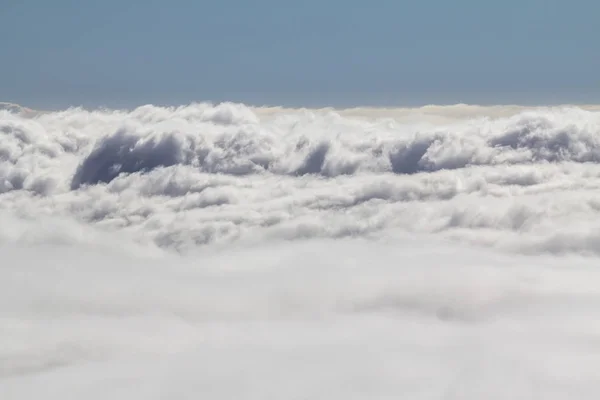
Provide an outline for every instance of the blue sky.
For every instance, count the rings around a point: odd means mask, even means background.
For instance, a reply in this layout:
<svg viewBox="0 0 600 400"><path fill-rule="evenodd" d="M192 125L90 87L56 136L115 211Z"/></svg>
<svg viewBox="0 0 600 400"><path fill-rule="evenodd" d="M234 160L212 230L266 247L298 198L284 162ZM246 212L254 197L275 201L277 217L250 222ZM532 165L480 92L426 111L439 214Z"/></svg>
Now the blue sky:
<svg viewBox="0 0 600 400"><path fill-rule="evenodd" d="M498 103L542 104L600 102L600 23L600 0L511 0L499 1L477 0L362 0L245 1L163 0L1 0L0 17L0 101L11 101L33 107L58 108L70 105L128 107L144 104L178 104L206 100L301 106L410 105L459 103Z"/></svg>

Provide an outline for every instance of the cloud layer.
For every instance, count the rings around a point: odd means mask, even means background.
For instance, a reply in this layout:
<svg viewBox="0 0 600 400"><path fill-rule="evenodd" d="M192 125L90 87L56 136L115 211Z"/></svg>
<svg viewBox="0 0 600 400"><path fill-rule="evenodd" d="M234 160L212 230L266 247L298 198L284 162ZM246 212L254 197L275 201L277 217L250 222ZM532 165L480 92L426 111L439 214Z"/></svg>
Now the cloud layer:
<svg viewBox="0 0 600 400"><path fill-rule="evenodd" d="M600 113L592 107L587 109L572 107L537 108L452 106L404 110L299 110L252 108L239 104L224 103L216 105L202 104L168 108L144 106L131 111L73 109L32 115L2 110L0 122L0 211L14 218L65 218L95 229L124 233L138 243L147 243L167 250L192 251L201 245L282 238L291 240L315 237L386 236L396 230L434 234L448 238L523 252L600 252L596 215L600 149ZM3 229L0 236L4 240L26 240Z"/></svg>
<svg viewBox="0 0 600 400"><path fill-rule="evenodd" d="M359 239L304 241L284 245L232 246L225 252L205 250L192 259L170 256L144 260L105 249L51 246L1 246L0 314L3 323L0 332L0 396L9 400L36 398L61 399L75 395L89 399L187 399L206 394L215 399L280 397L285 398L345 399L394 398L528 398L568 399L576 392L579 399L594 399L598 388L597 352L600 306L599 274L595 262L576 257L561 258L501 255L401 234L396 241L375 243Z"/></svg>
<svg viewBox="0 0 600 400"><path fill-rule="evenodd" d="M595 106L538 108L456 106L413 109L317 110L249 107L225 102L171 107L144 106L131 111L70 109L54 112L35 112L10 104L0 114L0 399L88 399L289 398L340 399L405 398L486 399L504 398L593 399L598 394L597 324L600 308L597 262L600 251L600 110Z"/></svg>

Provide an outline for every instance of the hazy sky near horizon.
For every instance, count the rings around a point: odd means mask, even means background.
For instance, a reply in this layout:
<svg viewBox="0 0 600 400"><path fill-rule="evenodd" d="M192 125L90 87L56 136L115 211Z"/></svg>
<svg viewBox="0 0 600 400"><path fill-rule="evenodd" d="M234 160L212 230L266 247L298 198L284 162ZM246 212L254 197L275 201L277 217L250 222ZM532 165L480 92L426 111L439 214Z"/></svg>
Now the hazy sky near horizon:
<svg viewBox="0 0 600 400"><path fill-rule="evenodd" d="M195 101L240 101L252 104L299 106L407 105L457 103L512 103L531 104L600 102L600 53L598 44L600 1L510 0L501 1L457 0L324 1L308 0L293 2L265 0L247 1L147 0L106 0L97 2L76 0L1 0L0 23L1 50L0 75L0 101L12 101L32 107L58 108L70 105L128 107L144 104L180 104Z"/></svg>

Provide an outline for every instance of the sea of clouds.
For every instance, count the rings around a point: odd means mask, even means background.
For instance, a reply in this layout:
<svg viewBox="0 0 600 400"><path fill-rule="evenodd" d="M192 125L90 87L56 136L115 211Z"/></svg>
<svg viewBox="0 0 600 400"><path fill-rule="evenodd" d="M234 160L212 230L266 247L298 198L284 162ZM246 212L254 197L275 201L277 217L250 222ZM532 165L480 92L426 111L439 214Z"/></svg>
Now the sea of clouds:
<svg viewBox="0 0 600 400"><path fill-rule="evenodd" d="M530 399L593 399L600 388L600 191L600 107L434 106L410 109L295 109L204 103L175 107L142 106L133 110L81 109L41 112L10 104L0 107L0 399L163 399L301 399Z"/></svg>

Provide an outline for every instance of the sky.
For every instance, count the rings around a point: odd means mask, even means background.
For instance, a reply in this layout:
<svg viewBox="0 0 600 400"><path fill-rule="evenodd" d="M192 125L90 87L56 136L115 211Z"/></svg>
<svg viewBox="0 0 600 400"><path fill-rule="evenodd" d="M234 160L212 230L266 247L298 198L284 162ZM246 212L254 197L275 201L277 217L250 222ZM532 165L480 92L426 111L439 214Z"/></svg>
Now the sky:
<svg viewBox="0 0 600 400"><path fill-rule="evenodd" d="M462 103L496 104L600 103L600 54L598 50L600 3L594 0L555 1L551 0L514 0L496 1L464 0L365 1L351 0L258 1L136 0L121 1L41 0L1 0L0 37L4 38L0 51L0 99L36 108L54 109L73 105L117 107L132 107L148 103L165 105L204 101L233 101L256 105L314 106L407 105Z"/></svg>

